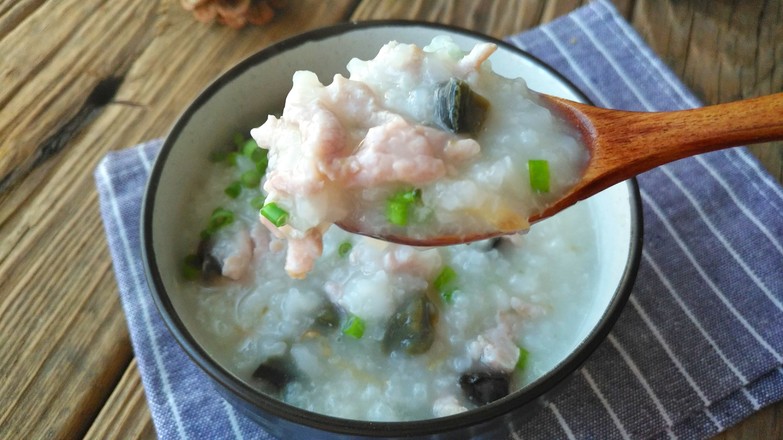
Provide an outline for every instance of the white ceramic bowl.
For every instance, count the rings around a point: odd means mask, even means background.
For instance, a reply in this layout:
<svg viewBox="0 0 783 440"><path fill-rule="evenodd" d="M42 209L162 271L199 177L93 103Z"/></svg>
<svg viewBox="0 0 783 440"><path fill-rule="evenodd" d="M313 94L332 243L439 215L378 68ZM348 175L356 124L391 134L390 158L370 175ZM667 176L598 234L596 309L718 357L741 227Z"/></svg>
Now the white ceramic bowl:
<svg viewBox="0 0 783 440"><path fill-rule="evenodd" d="M621 183L583 202L588 204L597 224L600 273L594 286L589 286L596 298L586 315L578 336L581 342L554 368L535 381L500 401L454 416L439 419L389 423L344 420L312 413L286 404L255 390L230 373L204 350L188 327L189 318L181 315L183 298L177 294L182 256L187 254L186 242L178 233L182 221L184 193L197 186L198 172L208 166L209 152L239 131L245 132L265 121L267 114L280 113L295 70L311 70L327 83L335 73L347 74L345 67L350 58L373 59L381 46L390 40L427 45L434 36L447 34L467 51L477 42L492 41L500 46L490 59L494 71L507 77L523 77L532 90L580 101L587 100L574 86L539 60L505 43L467 31L424 23L386 22L353 23L313 31L274 45L248 58L229 70L203 91L185 111L168 136L153 169L143 206L142 225L143 250L149 283L160 312L172 333L196 364L206 371L227 400L272 432L285 438L378 437L448 438L482 434L502 435L522 421L543 394L549 392L576 370L605 337L616 320L630 293L641 252L642 217L639 194L635 181Z"/></svg>

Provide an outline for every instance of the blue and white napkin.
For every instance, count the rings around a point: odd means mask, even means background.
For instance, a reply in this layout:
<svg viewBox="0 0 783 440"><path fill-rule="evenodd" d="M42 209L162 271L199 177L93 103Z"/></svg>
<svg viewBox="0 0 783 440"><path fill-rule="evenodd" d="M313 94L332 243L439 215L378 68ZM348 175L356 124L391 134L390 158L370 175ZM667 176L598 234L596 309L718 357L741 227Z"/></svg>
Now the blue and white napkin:
<svg viewBox="0 0 783 440"><path fill-rule="evenodd" d="M761 408L783 398L783 190L744 148L736 148L679 161L640 175L645 220L643 259L633 293L613 331L561 394L546 403L512 438L615 439L706 438L718 433ZM158 435L162 438L273 438L226 403L170 336L158 314L148 290L141 265L139 219L142 192L161 142L156 141L108 154L95 171L102 213L120 292L140 372ZM599 106L632 110L672 110L700 106L696 99L642 41L609 2L597 1L539 28L511 37L507 40L540 58L568 77Z"/></svg>

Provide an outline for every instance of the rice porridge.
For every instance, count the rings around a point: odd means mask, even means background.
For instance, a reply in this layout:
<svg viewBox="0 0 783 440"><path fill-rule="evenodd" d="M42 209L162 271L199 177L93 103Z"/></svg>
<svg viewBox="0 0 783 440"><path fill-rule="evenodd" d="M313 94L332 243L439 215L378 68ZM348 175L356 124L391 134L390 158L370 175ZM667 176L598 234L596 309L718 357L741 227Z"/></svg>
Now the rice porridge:
<svg viewBox="0 0 783 440"><path fill-rule="evenodd" d="M492 72L487 60L497 47L492 43L477 44L467 55L449 39L442 36L423 49L411 44L387 43L372 61L353 60L348 63L349 79L337 74L327 87L311 72L297 71L281 117L270 116L264 124L250 132L260 146L269 150L269 169L264 185L270 210L267 225L290 241L286 269L292 277L305 276L319 252L321 235L330 224L351 223L373 236L400 235L420 238L494 232L514 233L527 229L530 215L539 212L577 182L590 157L573 128L539 104L539 96L528 89L524 81L504 78ZM281 214L287 218L284 224L274 225Z"/></svg>
<svg viewBox="0 0 783 440"><path fill-rule="evenodd" d="M593 300L589 286L596 285L596 235L588 206L579 204L532 227L528 233L450 247L416 248L351 234L328 224L356 204L374 212L372 222L383 222L385 205L400 194L411 193L411 223L419 225L416 216L435 218L436 227L449 227L458 213L447 205L474 195L463 188L471 181L483 197L493 198L488 181L501 190L501 199L483 207L492 214L468 227L492 222L502 202L531 199L524 209L535 209L570 183L585 158L572 138L555 126L547 110L522 104L511 113L530 110L532 120L521 123L519 115L502 116L492 109L516 105L503 95L527 93L523 80L505 81L500 91L493 88L484 60L492 48L480 47L465 55L448 40L438 39L423 50L407 45L387 45L378 57L418 57L427 74L407 84L394 67L409 72L402 60L384 70L392 90L382 97L393 109L384 108L383 124L405 132L411 124L440 125L425 118L432 107L417 110L426 95L455 75L455 65L463 65L460 78L491 104L474 134L443 135L416 128L411 130L438 144L424 148L424 156L452 171L414 185L403 177L340 192L336 179L322 179L327 171L357 178L375 158L363 163L357 154L330 156L332 169L312 160L312 150L297 150L298 157L274 148L261 150L253 139L235 138L236 148L216 150L213 167L205 171L204 183L186 204L184 237L192 237L192 254L185 257L179 294L187 299L183 313L195 338L221 365L257 389L305 410L355 420L400 421L449 416L498 400L549 371L576 346L583 312ZM290 128L291 95L282 116L266 134L253 131L256 140L298 144L307 141ZM350 124L344 107L338 112L342 129L327 132L360 142L369 130L358 115L368 107L358 106ZM549 192L539 194L526 182L530 157L548 161ZM379 75L378 67L356 59L350 63L351 81ZM304 270L291 270L291 250L301 245L311 257ZM313 76L297 73L294 88L303 81L318 90L317 105L324 106L324 89ZM321 110L302 119L313 124L332 124ZM496 128L520 122L518 134L503 134ZM567 146L541 147L542 139L562 139ZM350 90L375 96L377 84ZM317 151L328 151L334 145L315 140ZM525 154L509 153L509 144L516 143ZM516 186L526 187L522 194L502 192ZM316 230L318 240L301 239ZM333 99L345 99L343 88ZM376 98L360 98L358 102L375 102ZM512 215L526 219L523 209ZM268 209L261 223L258 212Z"/></svg>

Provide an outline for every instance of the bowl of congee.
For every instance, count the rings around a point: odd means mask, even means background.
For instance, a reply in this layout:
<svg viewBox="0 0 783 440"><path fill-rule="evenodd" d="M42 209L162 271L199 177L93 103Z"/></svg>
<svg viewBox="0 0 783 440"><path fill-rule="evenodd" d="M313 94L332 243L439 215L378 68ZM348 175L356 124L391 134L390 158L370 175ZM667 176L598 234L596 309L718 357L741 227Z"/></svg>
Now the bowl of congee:
<svg viewBox="0 0 783 440"><path fill-rule="evenodd" d="M549 66L507 43L463 30L425 23L393 21L344 24L303 34L265 49L229 69L202 92L175 123L156 160L145 195L142 217L143 253L151 292L167 327L195 364L207 373L221 396L271 433L282 438L458 438L508 435L565 383L606 337L630 294L641 252L642 216L636 181L622 182L547 219L529 225L527 219L577 182L590 155L574 128L540 104L535 91L584 102L585 96ZM489 238L453 245L430 245L393 238L433 236L482 233Z"/></svg>

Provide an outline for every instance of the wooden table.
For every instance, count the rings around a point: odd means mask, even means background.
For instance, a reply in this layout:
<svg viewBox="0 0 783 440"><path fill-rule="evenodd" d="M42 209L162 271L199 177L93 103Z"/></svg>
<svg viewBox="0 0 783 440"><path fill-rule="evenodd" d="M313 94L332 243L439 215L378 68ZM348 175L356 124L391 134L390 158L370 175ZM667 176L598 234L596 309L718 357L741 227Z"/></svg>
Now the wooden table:
<svg viewBox="0 0 783 440"><path fill-rule="evenodd" d="M405 18L447 23L501 37L547 22L583 4L578 0L407 1L381 0L289 1L289 7L267 26L238 31L197 22L173 0L0 0L0 242L0 438L149 438L155 435L134 359L101 222L92 171L104 153L164 135L179 113L210 80L244 57L279 40L310 29L351 19ZM615 0L616 5L661 57L705 103L715 103L783 91L783 0L752 1ZM717 438L725 439L783 438L783 406L782 402L764 410ZM777 179L783 179L783 149L763 146L752 149Z"/></svg>

